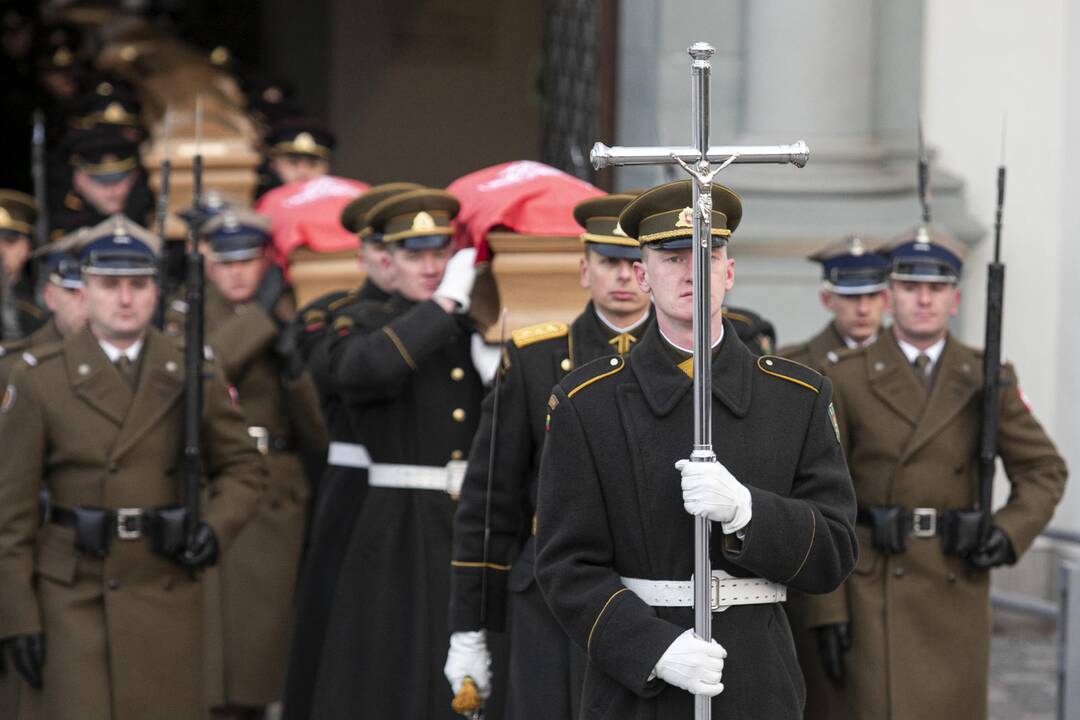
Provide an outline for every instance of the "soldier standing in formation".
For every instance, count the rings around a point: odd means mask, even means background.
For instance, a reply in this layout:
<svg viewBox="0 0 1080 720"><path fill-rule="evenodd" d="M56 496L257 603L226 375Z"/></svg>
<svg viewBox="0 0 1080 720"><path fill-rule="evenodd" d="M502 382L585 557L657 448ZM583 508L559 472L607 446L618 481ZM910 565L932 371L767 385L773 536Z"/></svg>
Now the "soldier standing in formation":
<svg viewBox="0 0 1080 720"><path fill-rule="evenodd" d="M823 639L821 661L841 700L832 717L924 718L929 710L941 717L986 718L990 630L990 568L1016 563L1047 524L1064 490L1066 464L1031 412L1011 365L1003 365L997 443L1012 489L1007 503L993 513L990 534L980 539L982 511L974 509L978 498L977 463L980 424L981 352L962 344L948 332L948 321L959 309L963 246L943 230L921 226L883 247L891 260L887 302L892 328L867 347L841 353L825 370L834 383L840 435L852 473L858 502L859 562L842 588L831 595L807 598L807 621Z"/></svg>
<svg viewBox="0 0 1080 720"><path fill-rule="evenodd" d="M156 302L155 268L158 239L119 215L87 232L80 248L88 326L59 343L35 351L13 370L0 407L0 434L20 452L0 454L0 637L11 662L27 683L20 691L19 718L99 720L134 717L191 719L205 712L202 676L202 587L198 570L215 562L253 512L265 480L265 469L218 366L208 366L203 417L208 492L203 515L190 544L184 542L178 465L182 434L183 357L173 342L149 327ZM39 528L39 496L44 489L50 499Z"/></svg>
<svg viewBox="0 0 1080 720"><path fill-rule="evenodd" d="M32 276L27 272L33 249L32 237L38 212L36 203L29 195L13 190L0 190L0 342L9 342L21 339L37 330L46 320L46 314L34 302L34 292Z"/></svg>
<svg viewBox="0 0 1080 720"><path fill-rule="evenodd" d="M295 302L280 270L265 254L270 242L269 221L255 213L236 208L219 213L202 227L202 250L206 258L205 336L229 383L236 388L250 438L265 459L269 482L252 519L246 524L207 579L209 614L207 637L212 646L223 646L223 674L212 680L213 718L261 718L266 706L282 697L288 635L280 630L288 626L306 522L308 490L300 451L326 453L326 438L315 385L298 358L279 342L280 329L293 319Z"/></svg>
<svg viewBox="0 0 1080 720"><path fill-rule="evenodd" d="M592 298L571 326L553 321L515 330L504 349L499 390L498 418L494 417L494 392L486 397L454 521L450 608L450 648L444 672L456 694L466 676L474 678L482 697L489 696L493 682L508 692L506 718L556 717L571 718L577 715L585 663L581 650L571 645L552 616L534 579L536 484L545 432L546 402L554 385L571 369L612 353L624 355L637 344L651 319L650 299L637 287L632 264L641 258L638 244L617 227L618 216L633 195L611 195L583 202L575 208L575 217L585 230L579 280ZM509 634L510 654L508 676L491 678L487 631Z"/></svg>
<svg viewBox="0 0 1080 720"><path fill-rule="evenodd" d="M726 252L726 241L741 219L741 200L725 187L712 185L712 261L713 415L718 463L690 463L692 415L692 222L690 182L682 181L653 188L632 201L620 216L620 227L643 246L637 281L653 298L657 318L630 356L602 358L568 374L548 399L548 433L540 468L536 577L556 619L589 657L581 708L585 716L631 718L690 718L694 695L710 696L715 717L794 718L803 713L803 686L786 617L781 607L787 585L808 592L832 592L855 563L854 496L832 417L830 381L803 366L770 355L755 359L721 315L722 300L734 281L734 267ZM695 638L692 628L691 592L693 515L711 519L714 594L713 643Z"/></svg>
<svg viewBox="0 0 1080 720"><path fill-rule="evenodd" d="M882 328L886 268L887 259L877 251L881 242L856 236L852 236L811 255L809 259L822 265L823 273L823 287L820 293L821 303L832 316L832 321L818 334L805 342L780 348L778 355L820 370L837 350L868 345L876 339Z"/></svg>
<svg viewBox="0 0 1080 720"><path fill-rule="evenodd" d="M320 665L311 717L454 717L441 667L448 635L447 612L452 517L469 447L478 422L484 386L471 358L475 334L467 313L475 272L475 250L452 253L450 222L458 210L458 200L442 190L414 190L390 197L374 207L367 216L374 232L380 233L395 271L396 292L387 302L358 304L337 319L326 347L324 386L343 396L354 430L354 465L368 465L368 489L341 567Z"/></svg>
<svg viewBox="0 0 1080 720"><path fill-rule="evenodd" d="M327 348L334 339L338 316L350 323L357 314L389 301L395 289L395 272L380 234L368 222L369 211L384 200L407 191L421 189L420 184L392 183L372 187L342 210L341 225L359 237L358 260L366 276L362 286L350 292L331 292L301 309L289 331L296 340L296 352L301 362L312 362L330 442L325 470L314 491L306 551L296 590L295 615L290 646L284 703L286 718L308 719L331 606L339 576L340 566L357 523L367 484L367 470L344 398L330 385Z"/></svg>

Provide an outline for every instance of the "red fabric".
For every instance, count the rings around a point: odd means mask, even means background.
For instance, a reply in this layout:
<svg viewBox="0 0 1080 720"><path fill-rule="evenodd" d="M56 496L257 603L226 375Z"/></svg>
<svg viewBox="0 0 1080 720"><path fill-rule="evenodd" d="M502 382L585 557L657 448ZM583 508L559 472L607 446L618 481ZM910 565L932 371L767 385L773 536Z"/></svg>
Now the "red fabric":
<svg viewBox="0 0 1080 720"><path fill-rule="evenodd" d="M478 262L487 259L489 254L486 238L489 231L498 226L504 226L511 231L527 235L554 236L577 236L584 231L573 218L573 207L582 201L605 194L602 190L559 170L535 161L515 161L486 168L460 178L446 188L461 201L461 210L455 221L455 240L458 245L477 247Z"/></svg>
<svg viewBox="0 0 1080 720"><path fill-rule="evenodd" d="M331 176L324 176L307 181L290 183L271 190L260 198L254 210L270 217L272 241L278 261L283 264L297 247L306 247L317 252L334 252L358 247L357 237L343 228L339 222L340 214L345 205L368 189L370 185L353 179Z"/></svg>

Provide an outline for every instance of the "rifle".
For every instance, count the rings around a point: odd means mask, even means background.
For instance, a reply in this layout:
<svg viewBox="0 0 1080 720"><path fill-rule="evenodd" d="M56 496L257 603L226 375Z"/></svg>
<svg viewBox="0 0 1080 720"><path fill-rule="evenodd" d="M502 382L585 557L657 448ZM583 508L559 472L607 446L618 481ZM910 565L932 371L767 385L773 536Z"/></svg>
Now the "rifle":
<svg viewBox="0 0 1080 720"><path fill-rule="evenodd" d="M194 536L200 521L200 496L203 474L201 454L201 437L203 378L203 296L204 274L203 258L199 250L197 233L189 227L186 260L186 300L187 304L185 358L184 471L188 548L194 547ZM202 171L202 158L200 150L202 110L201 98L196 98L196 150L193 160L193 198L196 208L201 201Z"/></svg>
<svg viewBox="0 0 1080 720"><path fill-rule="evenodd" d="M168 107L164 116L163 142L162 148L165 155L161 167L161 176L159 194L157 200L155 224L157 234L161 242L162 252L160 258L158 272L159 295L153 323L159 330L163 328L166 308L172 289L170 281L171 271L169 260L169 254L166 250L166 225L170 187L171 161L168 155L168 148L171 135L172 113L172 108Z"/></svg>
<svg viewBox="0 0 1080 720"><path fill-rule="evenodd" d="M986 324L983 363L983 382L981 403L982 415L979 450L978 479L979 507L982 512L980 537L984 542L991 528L992 492L996 467L1001 357L1001 343L1005 266L1000 260L1003 204L1005 191L1006 171L1003 159L997 170L997 197L994 233L994 259L988 266Z"/></svg>
<svg viewBox="0 0 1080 720"><path fill-rule="evenodd" d="M38 214L36 219L34 231L34 245L38 248L42 247L49 242L49 222L47 201L46 154L46 135L44 113L40 108L34 111L33 118L32 151L32 171L34 196Z"/></svg>
<svg viewBox="0 0 1080 720"><path fill-rule="evenodd" d="M925 228L931 223L931 216L929 184L929 161L924 142L921 115L918 119L918 192L922 213L922 223Z"/></svg>

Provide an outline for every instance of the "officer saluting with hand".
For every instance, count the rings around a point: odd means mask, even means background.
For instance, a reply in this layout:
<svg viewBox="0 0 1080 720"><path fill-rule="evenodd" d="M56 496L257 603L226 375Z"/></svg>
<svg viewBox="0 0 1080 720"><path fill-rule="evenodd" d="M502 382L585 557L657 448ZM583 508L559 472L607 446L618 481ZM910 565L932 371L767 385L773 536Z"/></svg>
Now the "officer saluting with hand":
<svg viewBox="0 0 1080 720"><path fill-rule="evenodd" d="M12 664L31 687L21 693L21 717L75 720L144 717L187 720L205 714L202 684L202 587L197 569L215 562L255 508L266 472L218 367L210 364L205 383L203 426L206 497L192 544L184 543L183 495L177 467L181 454L185 363L175 343L150 327L157 296L154 278L159 240L124 217L116 215L89 231L80 249L88 325L62 342L28 353L12 373L0 406L0 435L19 451L0 454L0 635ZM51 501L39 525L39 493L45 489Z"/></svg>

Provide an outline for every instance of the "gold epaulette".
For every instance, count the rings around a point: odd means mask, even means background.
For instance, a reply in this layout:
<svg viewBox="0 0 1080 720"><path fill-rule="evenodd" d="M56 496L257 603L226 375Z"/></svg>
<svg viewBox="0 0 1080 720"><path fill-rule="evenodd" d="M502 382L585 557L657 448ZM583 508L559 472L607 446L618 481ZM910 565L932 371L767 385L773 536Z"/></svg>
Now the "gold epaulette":
<svg viewBox="0 0 1080 720"><path fill-rule="evenodd" d="M734 322L739 322L748 326L753 325L753 319L746 315L741 313L731 311L726 308L722 308L722 316Z"/></svg>
<svg viewBox="0 0 1080 720"><path fill-rule="evenodd" d="M514 345L518 348L522 348L540 341L567 336L569 332L569 327L566 323L554 322L545 322L517 329L512 332L512 338Z"/></svg>
<svg viewBox="0 0 1080 720"><path fill-rule="evenodd" d="M757 359L757 368L768 375L783 379L817 393L821 384L822 376L814 370L800 363L776 356L762 356Z"/></svg>
<svg viewBox="0 0 1080 720"><path fill-rule="evenodd" d="M350 291L341 297L328 304L327 309L330 311L334 311L345 305L349 304L356 300L357 295L355 291Z"/></svg>

